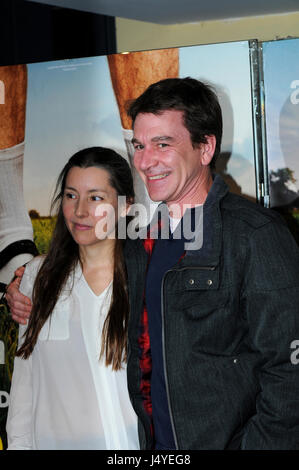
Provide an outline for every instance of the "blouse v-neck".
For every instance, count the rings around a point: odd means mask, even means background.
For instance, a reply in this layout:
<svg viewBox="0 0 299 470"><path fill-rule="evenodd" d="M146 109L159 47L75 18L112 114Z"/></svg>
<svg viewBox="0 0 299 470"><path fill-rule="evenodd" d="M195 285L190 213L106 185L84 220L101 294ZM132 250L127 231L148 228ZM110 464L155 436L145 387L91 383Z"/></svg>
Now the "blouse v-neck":
<svg viewBox="0 0 299 470"><path fill-rule="evenodd" d="M79 262L76 269L76 274L82 281L86 288L93 297L98 300L101 301L103 297L107 294L107 292L111 286L113 282L113 280L111 280L109 284L104 289L100 294L96 294L91 287L86 279L80 264Z"/></svg>

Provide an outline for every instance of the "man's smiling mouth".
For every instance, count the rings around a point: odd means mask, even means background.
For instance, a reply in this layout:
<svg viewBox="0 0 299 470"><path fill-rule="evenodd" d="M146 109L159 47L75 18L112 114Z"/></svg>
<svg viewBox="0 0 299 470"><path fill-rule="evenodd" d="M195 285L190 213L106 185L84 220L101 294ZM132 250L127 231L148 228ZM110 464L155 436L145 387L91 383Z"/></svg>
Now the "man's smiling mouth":
<svg viewBox="0 0 299 470"><path fill-rule="evenodd" d="M171 173L164 173L162 174L151 176L146 177L151 181L154 180L163 179L169 175Z"/></svg>

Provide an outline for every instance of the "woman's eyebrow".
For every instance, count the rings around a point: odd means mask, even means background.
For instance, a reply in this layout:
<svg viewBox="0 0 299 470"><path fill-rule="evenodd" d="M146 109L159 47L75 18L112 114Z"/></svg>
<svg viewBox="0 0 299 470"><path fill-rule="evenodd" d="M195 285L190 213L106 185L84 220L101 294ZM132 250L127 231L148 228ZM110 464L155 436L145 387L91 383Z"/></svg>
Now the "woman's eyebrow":
<svg viewBox="0 0 299 470"><path fill-rule="evenodd" d="M92 188L94 189L90 189L89 188L88 193L96 192L100 192L98 191L105 193L107 193L107 191L101 188ZM66 186L65 189L66 190L70 190L78 192L79 191L75 188L70 186Z"/></svg>

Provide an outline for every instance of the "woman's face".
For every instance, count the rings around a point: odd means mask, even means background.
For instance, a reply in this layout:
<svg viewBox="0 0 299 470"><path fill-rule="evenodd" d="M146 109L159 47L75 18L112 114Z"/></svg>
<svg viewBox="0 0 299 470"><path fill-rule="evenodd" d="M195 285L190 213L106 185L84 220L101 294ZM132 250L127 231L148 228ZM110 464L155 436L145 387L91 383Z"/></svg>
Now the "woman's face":
<svg viewBox="0 0 299 470"><path fill-rule="evenodd" d="M81 246L87 246L95 244L104 239L108 238L114 238L115 221L118 219L118 196L116 190L111 186L108 172L104 169L96 167L83 168L77 167L73 167L68 171L62 202L62 209L66 225L76 243Z"/></svg>

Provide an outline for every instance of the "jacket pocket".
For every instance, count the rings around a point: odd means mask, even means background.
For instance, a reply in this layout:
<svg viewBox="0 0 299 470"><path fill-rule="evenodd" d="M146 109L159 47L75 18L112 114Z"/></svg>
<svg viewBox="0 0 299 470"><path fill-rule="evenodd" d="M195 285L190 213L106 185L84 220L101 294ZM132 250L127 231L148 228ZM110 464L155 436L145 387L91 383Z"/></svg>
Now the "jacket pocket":
<svg viewBox="0 0 299 470"><path fill-rule="evenodd" d="M218 385L223 391L223 399L226 403L228 410L238 412L240 417L240 424L243 427L250 417L256 413L256 402L257 396L260 391L260 387L258 381L255 371L256 365L259 357L253 353L248 353L246 354L240 354L230 357L222 357L215 361L215 366L218 372Z"/></svg>
<svg viewBox="0 0 299 470"><path fill-rule="evenodd" d="M216 291L211 292L203 290L197 293L197 295L185 296L182 310L184 314L191 318L196 319L202 318L214 314L219 311L220 319L223 321L225 317L225 309L229 306L231 299L230 293L225 289L215 292Z"/></svg>
<svg viewBox="0 0 299 470"><path fill-rule="evenodd" d="M198 268L187 269L181 272L182 278L180 281L180 283L183 289L190 292L200 290L214 290L219 288L219 268L209 267L196 267Z"/></svg>
<svg viewBox="0 0 299 470"><path fill-rule="evenodd" d="M166 305L166 314L169 319L167 323L168 330L176 328L176 334L183 330L188 340L188 349L192 349L195 354L205 353L218 355L226 354L230 355L236 351L244 333L244 326L239 314L238 301L238 297L233 294L230 289L225 288L211 291L203 290L181 292L179 298L178 296Z"/></svg>

